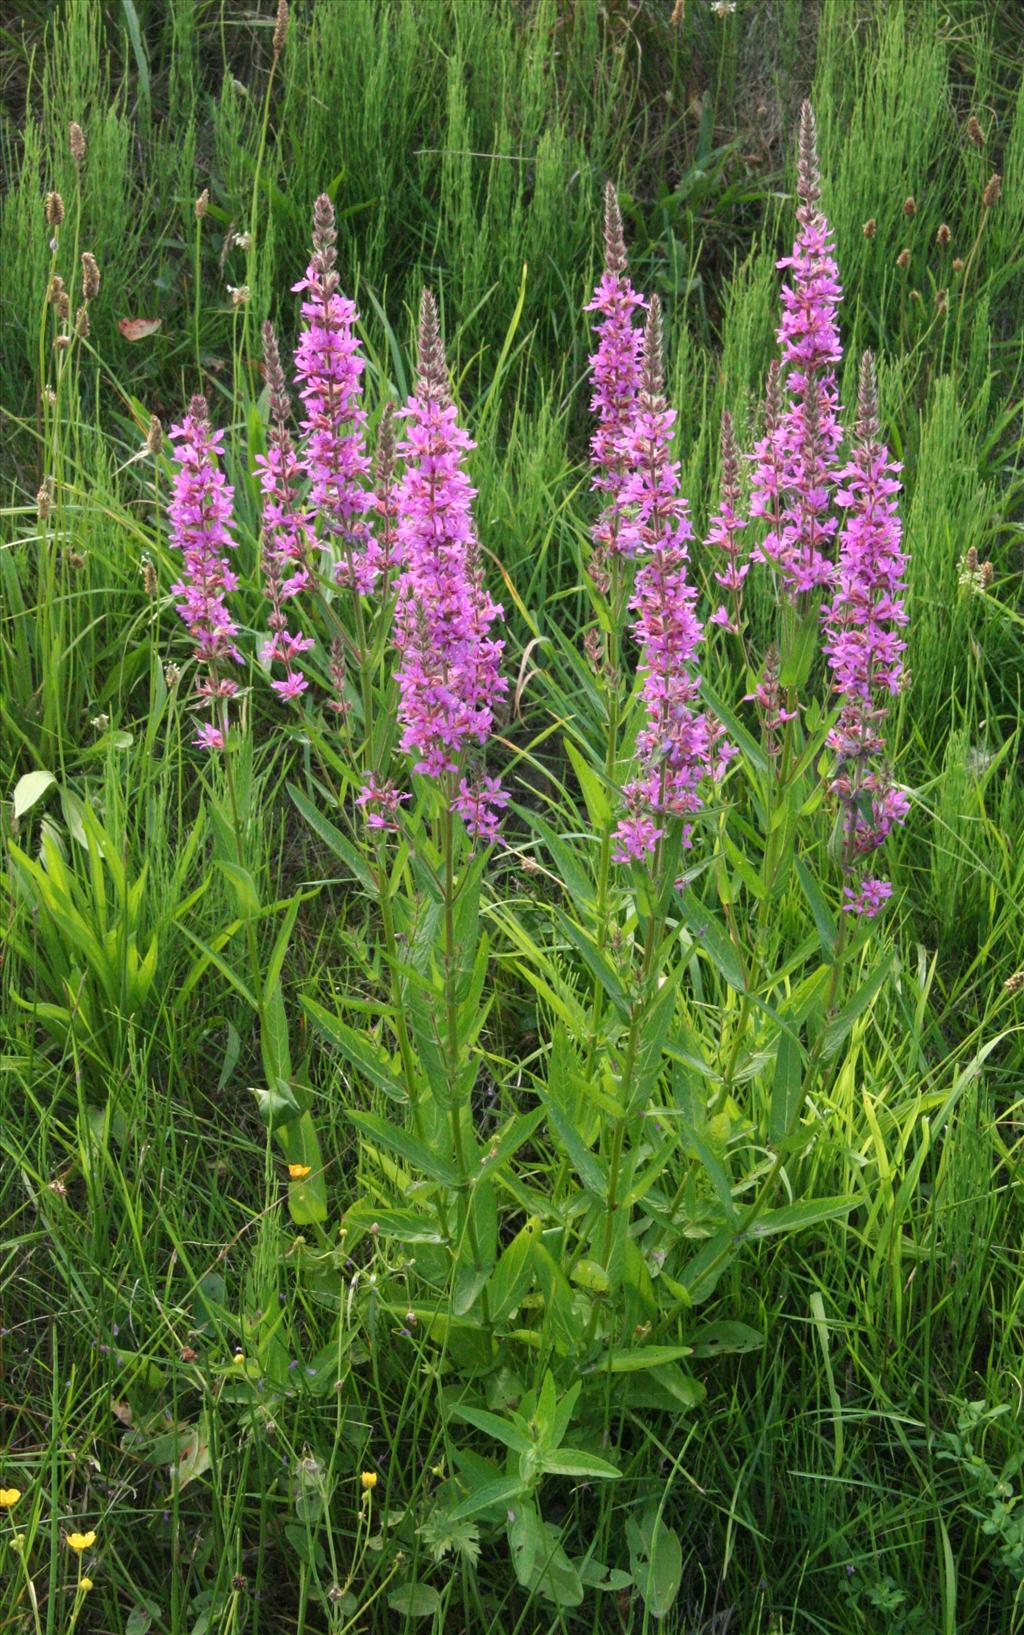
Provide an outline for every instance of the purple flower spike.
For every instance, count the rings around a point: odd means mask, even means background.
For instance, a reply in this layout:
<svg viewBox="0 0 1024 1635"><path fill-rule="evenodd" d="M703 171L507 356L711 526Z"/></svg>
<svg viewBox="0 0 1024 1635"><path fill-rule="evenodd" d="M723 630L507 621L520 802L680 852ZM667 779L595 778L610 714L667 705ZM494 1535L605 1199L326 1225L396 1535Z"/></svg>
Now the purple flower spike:
<svg viewBox="0 0 1024 1635"><path fill-rule="evenodd" d="M901 528L897 505L899 464L892 461L880 437L874 364L868 352L861 362L856 433L853 455L841 472L837 504L845 510L833 602L822 609L826 655L842 705L840 718L828 740L838 759L831 787L842 803L847 866L882 845L893 825L904 822L909 806L907 796L871 765L884 751L882 732L887 699L898 693L904 681L903 655L906 645L899 633L908 621L904 603L906 557L901 548ZM865 881L856 893L848 889L846 910L874 917L891 891L884 881Z"/></svg>
<svg viewBox="0 0 1024 1635"><path fill-rule="evenodd" d="M268 455L255 457L263 498L263 559L266 593L272 607L268 619L270 637L261 650L261 661L270 667L277 663L285 665L285 678L270 681L273 688L285 701L299 697L309 685L293 660L314 645L311 639L289 632L283 604L309 588L312 583L309 562L315 541L309 518L298 497L303 472L288 429L290 406L274 328L268 320L262 332L266 382L269 390L271 420L268 435Z"/></svg>
<svg viewBox="0 0 1024 1635"><path fill-rule="evenodd" d="M170 434L178 464L168 508L171 544L183 553L183 577L172 586L178 612L193 637L197 661L204 672L195 690L208 703L211 719L196 732L195 745L217 751L225 748L229 701L237 691L237 683L222 672L226 661L243 662L234 640L238 627L230 615L225 598L239 583L222 552L237 545L231 536L233 492L218 464L225 433L210 429L206 400L195 395L182 423L171 427Z"/></svg>
<svg viewBox="0 0 1024 1635"><path fill-rule="evenodd" d="M688 542L692 536L686 501L679 491L679 465L669 457L674 415L663 395L661 310L657 297L652 297L643 339L642 379L635 420L618 442L631 475L623 482L622 499L634 514L643 556L630 606L637 615L632 630L639 647L646 721L637 738L638 771L623 789L628 813L615 830L616 861L641 860L654 852L664 831L656 819L665 814L684 815L700 809L698 786L704 777L722 772L729 755L716 722L694 708L700 680L690 666L703 635L695 610L696 590L687 579Z"/></svg>
<svg viewBox="0 0 1024 1635"><path fill-rule="evenodd" d="M770 529L755 557L779 567L784 591L791 597L815 591L832 580L831 547L837 521L828 514L835 478L836 453L841 439L835 369L842 355L836 318L841 292L828 222L819 207L820 186L814 113L806 101L801 113L797 219L799 227L792 253L776 264L792 273L782 290L783 317L777 336L787 370L785 382L789 403L766 416L765 438L756 451L753 514L768 516Z"/></svg>
<svg viewBox="0 0 1024 1635"><path fill-rule="evenodd" d="M620 440L631 421L640 385L640 359L643 333L633 322L636 309L644 307L645 299L633 289L629 277L621 216L612 182L605 189L605 266L592 300L585 309L599 314L593 329L599 340L590 361L593 390L590 407L599 422L591 440L594 489L607 495L609 500L593 532L598 566L610 555L635 555L637 539L617 500L627 470Z"/></svg>
<svg viewBox="0 0 1024 1635"><path fill-rule="evenodd" d="M302 461L310 482L310 506L328 532L335 581L351 585L364 594L372 589L378 572L377 551L366 517L374 502L363 483L370 466L364 447L365 412L361 405L361 378L365 367L355 329L359 317L354 303L340 293L336 261L334 211L330 198L322 194L315 202L313 217L313 255L304 277L292 289L308 292L301 309L305 326L296 351L295 366L304 408Z"/></svg>
<svg viewBox="0 0 1024 1635"><path fill-rule="evenodd" d="M417 386L404 411L405 436L397 449L406 466L397 493L397 547L402 566L398 581L395 624L403 749L417 756L414 770L434 778L459 772L462 753L472 744L484 744L492 729L494 707L508 688L498 669L504 644L490 633L503 612L485 590L471 505L474 495L461 461L474 445L456 420L434 298L425 290L421 309ZM497 785L485 795L484 805L496 805Z"/></svg>
<svg viewBox="0 0 1024 1635"><path fill-rule="evenodd" d="M716 571L714 577L729 597L731 609L721 605L710 617L710 621L739 637L741 630L743 583L750 569L750 563L742 561L742 546L740 537L747 524L737 514L740 496L739 459L731 415L725 410L722 417L721 446L722 477L719 510L710 522L706 543L720 548L726 555L726 565L723 571Z"/></svg>

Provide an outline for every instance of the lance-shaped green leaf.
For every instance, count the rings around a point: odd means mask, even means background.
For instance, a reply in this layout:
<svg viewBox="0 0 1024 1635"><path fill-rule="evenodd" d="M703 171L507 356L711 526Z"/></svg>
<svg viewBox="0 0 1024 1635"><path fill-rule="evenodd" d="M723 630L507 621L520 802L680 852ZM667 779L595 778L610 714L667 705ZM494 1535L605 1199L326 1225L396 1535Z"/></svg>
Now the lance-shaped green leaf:
<svg viewBox="0 0 1024 1635"><path fill-rule="evenodd" d="M376 885L373 875L359 851L347 837L318 810L298 788L289 784L288 792L293 802L308 824L333 853L341 860L364 889L372 895L377 896Z"/></svg>
<svg viewBox="0 0 1024 1635"><path fill-rule="evenodd" d="M604 953L587 933L560 910L556 910L554 917L562 932L581 956L593 975L602 986L623 1020L629 1020L630 1001L614 968Z"/></svg>
<svg viewBox="0 0 1024 1635"><path fill-rule="evenodd" d="M389 1098L398 1103L405 1103L408 1099L405 1089L394 1074L388 1052L364 1032L355 1030L314 1001L304 996L302 1000L303 1009L317 1028L369 1082L384 1092Z"/></svg>
<svg viewBox="0 0 1024 1635"><path fill-rule="evenodd" d="M460 1184L459 1174L450 1160L434 1152L410 1132L370 1112L347 1110L347 1116L373 1143L394 1153L427 1177L450 1187L457 1188Z"/></svg>

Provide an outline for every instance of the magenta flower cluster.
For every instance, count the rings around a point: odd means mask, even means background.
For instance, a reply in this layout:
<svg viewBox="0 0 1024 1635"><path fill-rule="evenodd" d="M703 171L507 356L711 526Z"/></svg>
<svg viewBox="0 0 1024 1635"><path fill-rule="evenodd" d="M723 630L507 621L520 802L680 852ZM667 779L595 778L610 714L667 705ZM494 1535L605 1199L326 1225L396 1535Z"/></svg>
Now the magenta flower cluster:
<svg viewBox="0 0 1024 1635"><path fill-rule="evenodd" d="M237 682L224 671L228 662L242 662L235 640L238 628L229 611L224 597L237 587L238 579L223 553L237 545L231 535L233 491L219 465L225 433L211 430L205 398L195 396L183 421L169 430L177 464L168 510L171 544L183 553L182 577L171 587L178 611L193 639L197 661L203 672L195 690L209 707L209 719L200 727L194 741L199 747L223 750L228 729L229 702L237 692Z"/></svg>
<svg viewBox="0 0 1024 1635"><path fill-rule="evenodd" d="M769 524L755 558L772 563L779 571L784 592L793 598L828 585L832 574L831 550L837 520L829 513L841 435L835 369L842 356L836 315L842 293L828 224L819 207L820 189L814 115L805 102L801 119L797 217L799 228L792 254L777 263L792 274L782 289L783 317L777 336L787 370L784 382L785 402L778 402L779 381L770 384L776 400L767 405L765 434L755 452L755 471L751 511Z"/></svg>
<svg viewBox="0 0 1024 1635"><path fill-rule="evenodd" d="M902 630L908 621L904 600L906 557L902 549L898 504L900 468L880 439L874 369L870 353L862 359L856 432L852 456L839 475L843 484L835 499L846 515L840 538L833 601L822 608L826 656L842 706L839 720L828 740L838 759L831 787L842 805L846 868L851 871L857 859L878 849L894 825L905 821L910 802L878 764L884 748L882 730L888 699L898 694L904 679ZM845 888L846 910L869 916L875 915L893 890L887 881L867 879Z"/></svg>
<svg viewBox="0 0 1024 1635"><path fill-rule="evenodd" d="M723 414L720 444L722 476L719 508L710 521L705 543L721 550L727 559L724 568L714 570L714 578L729 598L729 605L721 603L710 616L710 622L737 636L743 631L741 622L744 582L750 570L751 563L743 559L743 534L747 521L738 514L740 499L739 459L731 415L726 410Z"/></svg>
<svg viewBox="0 0 1024 1635"><path fill-rule="evenodd" d="M616 862L641 861L655 853L669 816L685 816L700 809L699 783L713 771L720 734L710 716L694 708L700 681L691 667L703 633L695 609L697 591L688 581L688 546L692 533L685 498L679 489L679 463L670 457L675 413L666 403L663 390L661 312L657 297L652 297L641 340L640 381L632 412L615 441L619 475L613 506L627 523L631 545L629 553L639 559L630 606L636 616L631 630L639 648L645 721L636 739L637 769L622 789L626 810L615 831L613 857ZM684 842L689 844L690 826L684 826Z"/></svg>
<svg viewBox="0 0 1024 1635"><path fill-rule="evenodd" d="M336 265L334 210L328 197L322 194L314 204L313 255L305 274L292 288L305 294L301 309L304 325L296 352L295 369L303 408L301 461L309 480L309 508L326 532L333 574L338 584L351 584L361 593L372 591L379 569L378 552L366 518L374 503L366 484L369 462L365 449L365 413L361 401L361 379L365 366L355 328L359 316L353 301L342 295Z"/></svg>
<svg viewBox="0 0 1024 1635"><path fill-rule="evenodd" d="M309 684L295 661L313 646L312 638L289 631L285 605L312 586L310 559L316 542L309 514L300 497L304 471L293 444L288 424L290 406L273 325L267 322L263 331L264 366L270 401L270 420L267 456L257 455L255 462L263 495L262 523L265 589L272 608L268 620L270 635L261 650L261 661L272 671L271 687L285 700L299 698ZM284 678L273 677L274 664L284 665Z"/></svg>
<svg viewBox="0 0 1024 1635"><path fill-rule="evenodd" d="M612 183L607 184L605 196L604 267L592 299L585 309L599 314L594 329L598 343L589 361L593 390L590 407L598 422L591 439L592 487L608 497L593 531L596 563L599 573L607 557L636 555L639 537L621 497L621 488L629 473L628 456L621 443L633 417L641 381L642 330L633 323L636 311L647 304L630 283L621 216Z"/></svg>
<svg viewBox="0 0 1024 1635"><path fill-rule="evenodd" d="M508 688L499 668L504 643L491 633L502 612L485 589L471 507L474 494L462 462L473 445L451 402L436 307L428 290L422 303L417 386L404 411L405 432L397 450L406 462L397 497L397 540L402 567L397 582L395 621L402 749L416 757L414 770L435 779L458 775L467 749L484 743L492 730L495 707ZM474 835L486 840L496 839L499 809L505 802L497 782L485 779L460 783L450 802Z"/></svg>

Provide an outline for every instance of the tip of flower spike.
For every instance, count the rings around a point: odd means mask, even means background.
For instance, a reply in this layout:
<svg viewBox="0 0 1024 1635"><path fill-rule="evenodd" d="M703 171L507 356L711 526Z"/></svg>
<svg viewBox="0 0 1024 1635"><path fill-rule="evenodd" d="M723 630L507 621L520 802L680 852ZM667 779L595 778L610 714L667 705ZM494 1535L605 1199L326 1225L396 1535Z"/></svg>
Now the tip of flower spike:
<svg viewBox="0 0 1024 1635"><path fill-rule="evenodd" d="M878 439L880 430L876 374L873 356L870 351L864 351L860 364L858 391L858 408L856 430L858 440L864 443L875 443Z"/></svg>
<svg viewBox="0 0 1024 1635"><path fill-rule="evenodd" d="M417 389L419 397L436 402L447 403L450 399L447 368L436 300L430 290L424 288L421 299L419 332L418 337Z"/></svg>
<svg viewBox="0 0 1024 1635"><path fill-rule="evenodd" d="M801 109L798 170L798 193L802 206L814 211L820 198L820 174L817 147L817 133L816 120L811 103L805 99Z"/></svg>
<svg viewBox="0 0 1024 1635"><path fill-rule="evenodd" d="M613 182L609 180L605 188L605 221L604 226L605 266L608 273L621 274L627 270L627 260L622 219Z"/></svg>
<svg viewBox="0 0 1024 1635"><path fill-rule="evenodd" d="M205 397L201 394L196 394L190 399L188 411L190 417L203 423L208 423L209 409Z"/></svg>
<svg viewBox="0 0 1024 1635"><path fill-rule="evenodd" d="M319 255L329 257L332 263L334 256L334 246L336 238L334 205L327 194L320 194L315 201L313 212L313 230L312 237L314 249Z"/></svg>
<svg viewBox="0 0 1024 1635"><path fill-rule="evenodd" d="M277 420L287 419L289 406L286 382L276 335L271 320L265 320L261 330L264 367L264 374L270 400L271 412Z"/></svg>
<svg viewBox="0 0 1024 1635"><path fill-rule="evenodd" d="M641 363L641 392L652 408L664 396L663 345L663 324L660 298L654 293L650 298L648 313L644 329Z"/></svg>
<svg viewBox="0 0 1024 1635"><path fill-rule="evenodd" d="M739 458L732 416L728 409L724 409L722 414L720 444L722 474L721 485L722 498L734 506L738 503L740 495L739 468Z"/></svg>

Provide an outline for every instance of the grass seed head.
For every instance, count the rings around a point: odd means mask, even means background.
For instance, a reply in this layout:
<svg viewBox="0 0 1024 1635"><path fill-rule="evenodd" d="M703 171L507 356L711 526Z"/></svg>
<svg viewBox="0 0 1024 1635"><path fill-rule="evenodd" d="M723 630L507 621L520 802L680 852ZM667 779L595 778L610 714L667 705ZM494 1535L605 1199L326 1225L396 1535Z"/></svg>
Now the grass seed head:
<svg viewBox="0 0 1024 1635"><path fill-rule="evenodd" d="M1000 200L1002 188L1001 175L997 173L993 173L985 187L982 200L983 206L986 210L990 209Z"/></svg>
<svg viewBox="0 0 1024 1635"><path fill-rule="evenodd" d="M71 121L69 128L69 145L72 158L77 168L81 166L86 154L86 143L83 129L77 122Z"/></svg>
<svg viewBox="0 0 1024 1635"><path fill-rule="evenodd" d="M95 299L99 293L101 280L98 265L94 255L90 252L83 252L81 257L82 271L82 294L85 301Z"/></svg>
<svg viewBox="0 0 1024 1635"><path fill-rule="evenodd" d="M47 225L54 229L58 227L63 223L65 212L64 202L62 196L58 191L54 190L47 193L45 201L45 214Z"/></svg>

